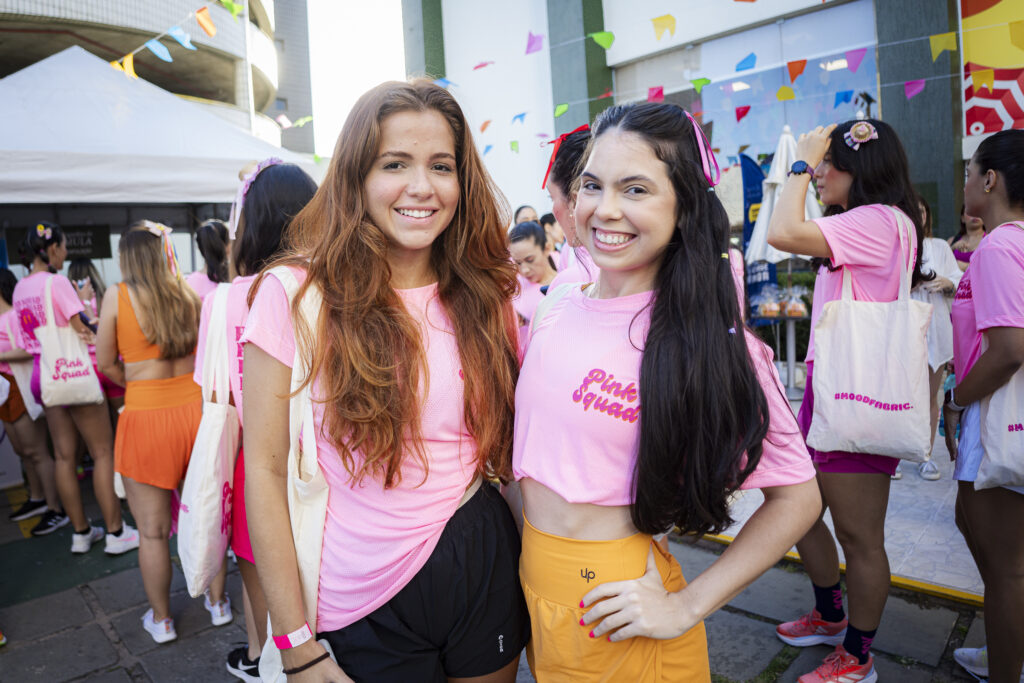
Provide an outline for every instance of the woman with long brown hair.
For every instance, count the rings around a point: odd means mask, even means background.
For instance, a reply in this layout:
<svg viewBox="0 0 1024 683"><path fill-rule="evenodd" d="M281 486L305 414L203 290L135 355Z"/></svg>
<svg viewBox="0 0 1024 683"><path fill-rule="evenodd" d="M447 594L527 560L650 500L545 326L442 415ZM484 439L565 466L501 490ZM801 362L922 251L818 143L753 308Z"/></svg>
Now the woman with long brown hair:
<svg viewBox="0 0 1024 683"><path fill-rule="evenodd" d="M201 417L202 403L200 388L192 380L194 353L198 332L200 299L180 276L167 226L144 220L132 226L120 241L120 267L125 281L107 290L103 299L96 345L98 363L106 376L126 388L125 407L118 422L114 448L115 470L122 475L129 503L140 531L139 564L150 608L143 617L143 627L158 644L177 638L169 603L171 568L168 540L171 524L171 495L184 478ZM232 620L222 583L210 590L215 626Z"/></svg>
<svg viewBox="0 0 1024 683"><path fill-rule="evenodd" d="M528 619L517 575L520 540L508 507L484 475L509 479L517 360L516 320L510 302L517 284L506 241L507 208L482 164L461 109L448 92L424 80L384 83L361 96L345 123L324 183L288 229L292 253L278 261L301 284L290 302L278 267L258 281L243 339L245 374L261 381L244 383L246 497L252 546L277 645L289 680L452 681L513 681L520 652L528 639ZM309 362L317 458L329 488L315 614L304 610L286 492L291 367L297 357ZM316 321L300 317L302 296L316 291L323 298ZM333 663L317 639L328 641L338 662Z"/></svg>

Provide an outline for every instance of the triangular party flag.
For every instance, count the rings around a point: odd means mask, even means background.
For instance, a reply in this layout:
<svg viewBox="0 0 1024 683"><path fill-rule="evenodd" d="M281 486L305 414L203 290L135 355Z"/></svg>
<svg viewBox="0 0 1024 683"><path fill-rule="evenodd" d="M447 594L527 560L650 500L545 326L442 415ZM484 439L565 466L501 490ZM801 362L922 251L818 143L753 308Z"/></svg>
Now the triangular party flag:
<svg viewBox="0 0 1024 683"><path fill-rule="evenodd" d="M123 73L124 73L124 69L121 65L120 61L116 60L115 61L111 61L110 64L113 68Z"/></svg>
<svg viewBox="0 0 1024 683"><path fill-rule="evenodd" d="M750 147L750 145L748 144L744 144L739 147L738 154L743 154L744 151Z"/></svg>
<svg viewBox="0 0 1024 683"><path fill-rule="evenodd" d="M751 108L749 104L744 106L738 107L735 110L735 114L737 122L740 122L749 112Z"/></svg>
<svg viewBox="0 0 1024 683"><path fill-rule="evenodd" d="M546 133L541 132L543 133L538 133L537 132L536 137L543 139L547 139L551 136Z"/></svg>
<svg viewBox="0 0 1024 683"><path fill-rule="evenodd" d="M804 71L807 63L806 59L791 61L786 63L791 83L795 82L796 78L800 76Z"/></svg>
<svg viewBox="0 0 1024 683"><path fill-rule="evenodd" d="M522 112L515 115L512 119L513 125L517 120L521 123L525 125L525 117L528 112Z"/></svg>
<svg viewBox="0 0 1024 683"><path fill-rule="evenodd" d="M730 166L737 165L739 162L738 156L728 155L727 160Z"/></svg>
<svg viewBox="0 0 1024 683"><path fill-rule="evenodd" d="M604 31L587 34L587 36L593 39L598 45L606 50L610 48L614 41L614 35L612 32Z"/></svg>
<svg viewBox="0 0 1024 683"><path fill-rule="evenodd" d="M494 64L494 61L483 61L473 66L473 70L478 70Z"/></svg>
<svg viewBox="0 0 1024 683"><path fill-rule="evenodd" d="M657 86L648 88L647 102L664 102L664 91L663 86Z"/></svg>
<svg viewBox="0 0 1024 683"><path fill-rule="evenodd" d="M794 90L789 85L782 85L778 90L776 94L777 100L780 101L795 100L795 95Z"/></svg>
<svg viewBox="0 0 1024 683"><path fill-rule="evenodd" d="M852 102L854 91L852 90L838 91L835 96L834 108L838 107L842 103L848 103Z"/></svg>
<svg viewBox="0 0 1024 683"><path fill-rule="evenodd" d="M174 62L167 47L155 39L146 40L145 47L160 59L166 62Z"/></svg>
<svg viewBox="0 0 1024 683"><path fill-rule="evenodd" d="M736 71L748 70L754 68L756 64L756 54L752 52L739 62L736 66Z"/></svg>
<svg viewBox="0 0 1024 683"><path fill-rule="evenodd" d="M525 54L529 54L540 51L543 47L543 35L537 35L528 31L528 39Z"/></svg>
<svg viewBox="0 0 1024 683"><path fill-rule="evenodd" d="M187 49L194 50L198 49L191 43L189 34L183 30L180 26L172 26L166 32L180 44Z"/></svg>
<svg viewBox="0 0 1024 683"><path fill-rule="evenodd" d="M1009 30L1011 44L1020 49L1024 50L1024 20L1020 20L1018 21L1010 22L1008 26Z"/></svg>
<svg viewBox="0 0 1024 683"><path fill-rule="evenodd" d="M280 114L274 119L279 125L282 129L287 129L292 128L293 124L288 117L284 114Z"/></svg>
<svg viewBox="0 0 1024 683"><path fill-rule="evenodd" d="M489 144L485 146L483 153L484 156L488 153L493 149L493 145Z"/></svg>
<svg viewBox="0 0 1024 683"><path fill-rule="evenodd" d="M293 127L297 127L301 128L302 127L313 120L313 116L305 116L300 118L293 122Z"/></svg>
<svg viewBox="0 0 1024 683"><path fill-rule="evenodd" d="M908 100L922 92L925 86L925 80L920 79L906 81L904 84L905 95Z"/></svg>
<svg viewBox="0 0 1024 683"><path fill-rule="evenodd" d="M123 65L123 69L126 75L134 79L138 79L139 78L134 69L134 54L128 54L124 56L122 61Z"/></svg>
<svg viewBox="0 0 1024 683"><path fill-rule="evenodd" d="M483 133L487 128L490 124L492 120L486 120L481 124L480 128L480 132Z"/></svg>
<svg viewBox="0 0 1024 683"><path fill-rule="evenodd" d="M704 86L705 86L711 83L710 79L703 77L695 79L693 79L690 81L693 86L698 94L700 94Z"/></svg>
<svg viewBox="0 0 1024 683"><path fill-rule="evenodd" d="M606 88L606 91L601 95L596 98L597 99L601 99L608 98L613 96L613 93L611 88Z"/></svg>
<svg viewBox="0 0 1024 683"><path fill-rule="evenodd" d="M674 36L676 28L676 20L674 16L670 14L666 14L651 19L653 25L657 40L660 40L666 31L669 32L670 36Z"/></svg>
<svg viewBox="0 0 1024 683"><path fill-rule="evenodd" d="M948 33L936 34L929 36L931 54L933 63L941 53L946 50L953 51L957 50L957 41L956 32L946 32Z"/></svg>
<svg viewBox="0 0 1024 683"><path fill-rule="evenodd" d="M237 21L239 16L243 10L243 6L241 4L233 2L232 0L220 0L221 4L230 12L233 18Z"/></svg>
<svg viewBox="0 0 1024 683"><path fill-rule="evenodd" d="M510 150L513 152L518 153L519 151L519 144L518 140L514 140L510 141Z"/></svg>
<svg viewBox="0 0 1024 683"><path fill-rule="evenodd" d="M851 72L856 73L867 51L866 47L854 50L846 51L845 55L847 62L847 67Z"/></svg>
<svg viewBox="0 0 1024 683"><path fill-rule="evenodd" d="M452 82L446 78L442 78L434 79L433 83L438 86L446 89L452 86L457 85Z"/></svg>
<svg viewBox="0 0 1024 683"><path fill-rule="evenodd" d="M318 164L322 161L322 157L314 152L313 157L314 163Z"/></svg>
<svg viewBox="0 0 1024 683"><path fill-rule="evenodd" d="M569 107L568 103L561 103L556 106L554 112L554 117L557 118L563 115L568 111Z"/></svg>
<svg viewBox="0 0 1024 683"><path fill-rule="evenodd" d="M208 8L204 6L195 11L195 17L198 24L209 37L214 37L217 32L215 25L210 16Z"/></svg>
<svg viewBox="0 0 1024 683"><path fill-rule="evenodd" d="M986 87L991 95L993 91L994 85L994 78L995 74L993 69L974 70L970 74L976 95L980 88Z"/></svg>

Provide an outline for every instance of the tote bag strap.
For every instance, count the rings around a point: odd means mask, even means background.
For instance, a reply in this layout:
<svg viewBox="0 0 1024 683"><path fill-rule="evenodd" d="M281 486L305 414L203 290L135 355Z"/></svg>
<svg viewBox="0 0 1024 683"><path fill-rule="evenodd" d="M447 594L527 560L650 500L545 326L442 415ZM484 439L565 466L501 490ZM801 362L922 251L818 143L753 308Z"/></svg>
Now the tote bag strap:
<svg viewBox="0 0 1024 683"><path fill-rule="evenodd" d="M226 325L228 292L230 285L226 283L216 285L204 352L203 381L202 391L204 402L210 402L213 394L216 393L216 404L225 405L229 403L230 385L228 374L229 357L227 342Z"/></svg>
<svg viewBox="0 0 1024 683"><path fill-rule="evenodd" d="M57 327L54 314L52 294L52 283L56 276L51 274L48 278L44 286L44 308L46 319L44 326Z"/></svg>
<svg viewBox="0 0 1024 683"><path fill-rule="evenodd" d="M910 298L910 283L915 262L910 262L909 266L905 265L909 254L909 246L912 239L910 230L912 225L908 218L894 207L886 206L893 215L896 224L900 250L900 259L899 263L900 281L896 300L901 302ZM852 277L849 267L843 265L842 284L842 299L847 301L853 299L852 290Z"/></svg>
<svg viewBox="0 0 1024 683"><path fill-rule="evenodd" d="M540 322L556 304L567 296L575 285L574 283L562 283L553 290L549 290L547 294L538 305L529 326L529 337L532 339L533 334Z"/></svg>

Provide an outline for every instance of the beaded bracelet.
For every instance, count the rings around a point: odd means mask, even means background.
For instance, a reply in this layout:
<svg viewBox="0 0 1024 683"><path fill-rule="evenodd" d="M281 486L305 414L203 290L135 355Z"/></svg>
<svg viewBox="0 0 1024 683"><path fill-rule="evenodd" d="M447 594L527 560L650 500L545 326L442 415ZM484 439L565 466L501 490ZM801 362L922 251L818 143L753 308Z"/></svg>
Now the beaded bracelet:
<svg viewBox="0 0 1024 683"><path fill-rule="evenodd" d="M283 673L287 675L291 675L300 673L314 666L329 657L330 653L325 651L319 656L303 665L289 669L284 669Z"/></svg>

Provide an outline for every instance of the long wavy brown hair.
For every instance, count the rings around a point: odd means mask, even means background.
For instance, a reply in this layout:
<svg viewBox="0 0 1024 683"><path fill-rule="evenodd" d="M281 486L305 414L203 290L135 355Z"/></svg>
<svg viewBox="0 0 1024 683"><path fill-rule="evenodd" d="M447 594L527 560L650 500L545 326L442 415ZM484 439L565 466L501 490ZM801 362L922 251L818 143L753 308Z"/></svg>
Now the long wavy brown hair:
<svg viewBox="0 0 1024 683"><path fill-rule="evenodd" d="M316 377L319 399L325 404L324 432L336 447L349 473L359 482L368 475L381 477L386 489L400 482L402 460L410 450L427 466L421 443L420 416L429 376L420 329L392 287L386 234L370 221L363 183L378 155L383 121L394 113L437 111L447 120L453 133L460 198L451 222L432 244L430 262L438 281L438 296L454 327L464 378L464 421L477 446L479 472L507 480L511 475L514 393L518 373L517 334L511 299L518 287L507 244L508 205L485 169L460 106L447 91L422 78L409 82L386 82L365 93L356 103L341 132L326 177L314 197L291 223L286 239L292 250L272 265L300 266L309 273L292 305L299 347L311 360L308 382ZM309 285L316 285L324 298L315 331L302 321L298 304Z"/></svg>

